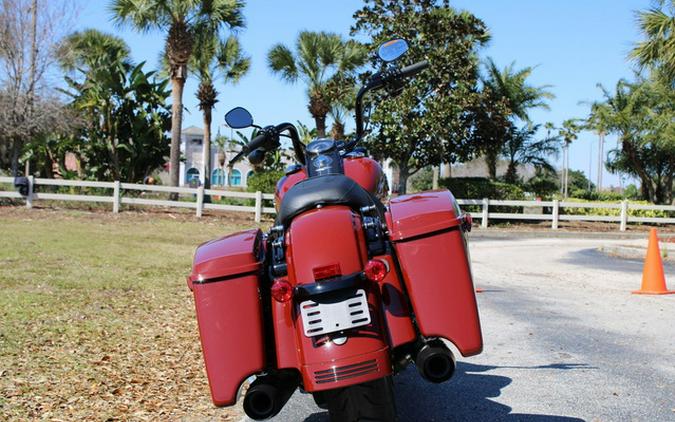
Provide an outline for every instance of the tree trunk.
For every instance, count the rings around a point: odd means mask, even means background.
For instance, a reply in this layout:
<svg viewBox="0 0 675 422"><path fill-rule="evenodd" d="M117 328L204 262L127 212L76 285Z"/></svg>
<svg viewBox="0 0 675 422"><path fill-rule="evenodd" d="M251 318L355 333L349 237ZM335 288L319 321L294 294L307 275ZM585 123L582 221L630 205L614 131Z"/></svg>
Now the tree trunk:
<svg viewBox="0 0 675 422"><path fill-rule="evenodd" d="M210 189L211 163L211 134L212 112L212 107L205 107L203 111L203 120L204 124L203 135L204 136L203 143L203 157L204 179L204 189ZM206 202L210 202L210 198L207 194L204 198Z"/></svg>
<svg viewBox="0 0 675 422"><path fill-rule="evenodd" d="M497 176L497 160L498 156L497 154L490 151L485 154L485 160L488 170L489 178L492 180L496 180Z"/></svg>
<svg viewBox="0 0 675 422"><path fill-rule="evenodd" d="M398 168L399 172L398 189L398 195L402 195L406 194L407 190L407 182L410 175L409 171L408 162L404 163L399 163Z"/></svg>
<svg viewBox="0 0 675 422"><path fill-rule="evenodd" d="M666 177L664 185L664 205L671 205L673 201L673 188L674 184L675 172L671 171Z"/></svg>
<svg viewBox="0 0 675 422"><path fill-rule="evenodd" d="M508 165L508 166L504 179L507 183L512 183L512 184L517 182L517 166L515 162L514 161L510 161Z"/></svg>
<svg viewBox="0 0 675 422"><path fill-rule="evenodd" d="M324 138L326 135L326 115L322 115L324 116L315 117L315 121L317 132L317 137L320 138Z"/></svg>
<svg viewBox="0 0 675 422"><path fill-rule="evenodd" d="M440 166L442 171L440 177L444 179L447 179L452 177L452 170L450 162L446 162L448 163L444 163Z"/></svg>
<svg viewBox="0 0 675 422"><path fill-rule="evenodd" d="M170 182L172 186L179 186L180 159L180 148L182 125L182 117L183 105L182 100L186 74L186 66L180 66L179 70L175 72L172 78L172 109L171 132L170 167ZM171 194L172 199L176 199L178 194Z"/></svg>
<svg viewBox="0 0 675 422"><path fill-rule="evenodd" d="M15 138L12 144L12 156L11 160L12 172L12 176L15 177L19 176L19 169L18 171L19 162L20 142L16 139Z"/></svg>
<svg viewBox="0 0 675 422"><path fill-rule="evenodd" d="M439 180L440 166L433 166L432 169L432 189L437 190L439 187Z"/></svg>
<svg viewBox="0 0 675 422"><path fill-rule="evenodd" d="M340 123L342 122L335 121L332 126L331 136L336 140L343 140L344 138L344 131L345 129L344 124Z"/></svg>
<svg viewBox="0 0 675 422"><path fill-rule="evenodd" d="M641 188L643 199L653 202L655 201L655 190L650 177L637 156L635 149L629 139L624 138L621 140L622 144L622 149L628 156L629 160L632 164L633 168L637 174L641 181Z"/></svg>

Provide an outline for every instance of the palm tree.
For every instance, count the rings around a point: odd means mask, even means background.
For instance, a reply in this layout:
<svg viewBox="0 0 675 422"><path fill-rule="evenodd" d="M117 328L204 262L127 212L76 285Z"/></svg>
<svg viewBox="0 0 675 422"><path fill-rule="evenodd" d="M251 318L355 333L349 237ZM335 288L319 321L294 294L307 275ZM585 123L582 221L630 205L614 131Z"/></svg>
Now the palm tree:
<svg viewBox="0 0 675 422"><path fill-rule="evenodd" d="M310 142L317 137L316 128L310 128L306 125L300 121L297 121L296 127L297 127L300 139L302 143L306 145Z"/></svg>
<svg viewBox="0 0 675 422"><path fill-rule="evenodd" d="M556 97L548 90L549 85L539 86L532 86L527 81L535 68L527 67L517 70L515 68L515 62L500 70L492 59L489 57L485 65L487 73L482 79L483 89L493 97L493 102L505 105L507 109L507 117L513 126L519 120L530 124L529 111L535 108L549 109L547 101ZM485 155L490 177L496 179L496 171L497 159L503 148L506 136L500 141L494 142L486 148ZM513 128L505 128L509 131L513 131ZM497 134L504 131L496 131Z"/></svg>
<svg viewBox="0 0 675 422"><path fill-rule="evenodd" d="M536 140L535 136L541 126L528 124L520 129L514 129L508 137L503 149L503 155L509 160L507 171L504 178L507 183L516 183L518 180L517 168L521 165L531 165L539 171L555 172L554 168L548 160L549 156L558 154L559 140L558 136L547 136L540 140Z"/></svg>
<svg viewBox="0 0 675 422"><path fill-rule="evenodd" d="M558 129L559 136L563 141L563 166L562 181L563 197L567 198L568 194L569 176L569 147L572 142L578 138L578 133L582 128L578 123L578 119L568 119L562 122L562 128Z"/></svg>
<svg viewBox="0 0 675 422"><path fill-rule="evenodd" d="M214 80L220 78L226 83L237 83L242 76L250 69L250 58L244 56L238 40L235 36L231 36L226 40L221 40L214 34L204 31L197 35L195 48L189 66L196 73L199 80L199 85L196 95L199 107L203 114L204 129L203 150L204 184L205 189L210 188L211 157L211 133L212 111L217 101L218 93L214 85Z"/></svg>
<svg viewBox="0 0 675 422"><path fill-rule="evenodd" d="M512 115L525 122L530 122L528 111L535 108L542 108L549 111L547 100L555 99L555 95L549 91L550 85L538 86L538 87L528 84L527 80L531 75L534 69L533 67L526 67L519 70L515 70L515 62L500 70L492 59L488 58L486 65L487 71L487 76L482 79L483 84L499 97L503 98L510 110Z"/></svg>
<svg viewBox="0 0 675 422"><path fill-rule="evenodd" d="M166 32L165 47L172 85L172 113L171 132L170 177L172 186L179 186L179 163L183 105L182 100L184 84L187 77L187 65L193 52L195 34L206 31L218 34L225 28L235 29L245 26L241 11L244 4L242 0L112 0L111 5L114 20L119 24L128 24L142 33L154 29Z"/></svg>
<svg viewBox="0 0 675 422"><path fill-rule="evenodd" d="M637 13L638 24L645 38L644 40L636 44L635 48L629 53L629 57L635 61L641 67L649 67L653 69L672 85L675 81L675 0L659 0L654 7Z"/></svg>
<svg viewBox="0 0 675 422"><path fill-rule="evenodd" d="M114 35L109 34L93 29L87 29L80 32L75 32L66 37L60 48L59 55L59 65L64 69L68 71L72 71L79 68L86 70L102 66L110 66L114 63L120 62L131 66L130 57L130 49L124 40Z"/></svg>
<svg viewBox="0 0 675 422"><path fill-rule="evenodd" d="M295 83L299 79L306 83L309 102L308 109L315 121L318 137L326 137L326 116L330 111L332 105L336 100L330 93L337 80L342 79L349 75L357 68L365 63L367 53L361 44L351 40L345 41L337 34L325 32L316 32L302 31L298 37L294 52L288 47L282 44L278 44L272 47L268 54L268 64L272 71L277 74L286 82Z"/></svg>

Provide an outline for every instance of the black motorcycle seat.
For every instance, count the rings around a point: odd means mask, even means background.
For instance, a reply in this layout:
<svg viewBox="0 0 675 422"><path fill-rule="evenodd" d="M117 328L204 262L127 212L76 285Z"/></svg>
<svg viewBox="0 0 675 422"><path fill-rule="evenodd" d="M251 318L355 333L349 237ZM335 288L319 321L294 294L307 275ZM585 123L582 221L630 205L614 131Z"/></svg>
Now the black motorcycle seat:
<svg viewBox="0 0 675 422"><path fill-rule="evenodd" d="M374 205L381 211L382 204L368 192L352 179L346 176L338 174L314 177L301 181L289 189L284 196L279 210L278 221L285 226L297 215L307 210L314 208L319 205L347 205L354 209Z"/></svg>

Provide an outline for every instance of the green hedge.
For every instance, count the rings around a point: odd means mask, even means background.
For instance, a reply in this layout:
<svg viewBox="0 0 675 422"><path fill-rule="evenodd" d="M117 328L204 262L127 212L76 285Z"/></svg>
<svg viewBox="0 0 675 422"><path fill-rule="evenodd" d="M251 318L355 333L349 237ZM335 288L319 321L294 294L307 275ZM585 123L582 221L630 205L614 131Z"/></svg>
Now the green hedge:
<svg viewBox="0 0 675 422"><path fill-rule="evenodd" d="M441 179L439 182L440 185L449 189L457 199L480 199L485 198L503 200L525 200L526 196L522 188L516 185L500 182L496 182L485 178L475 177L466 177L462 178L453 178Z"/></svg>
<svg viewBox="0 0 675 422"><path fill-rule="evenodd" d="M260 191L264 193L275 193L277 181L284 176L284 171L265 171L263 172L257 172L247 179L247 191L252 192Z"/></svg>
<svg viewBox="0 0 675 422"><path fill-rule="evenodd" d="M595 191L581 190L577 189L570 192L570 197L579 198L583 200L594 201L621 201L626 198L621 193L605 191L597 192L599 191Z"/></svg>
<svg viewBox="0 0 675 422"><path fill-rule="evenodd" d="M620 208L613 209L593 208L564 207L560 209L560 214L575 215L586 215L609 216L620 216L621 212ZM675 215L675 212L662 211L658 210L639 210L630 208L630 204L641 205L654 205L647 201L628 201L629 205L628 212L628 216L639 217L666 218L671 217L671 214ZM569 198L564 202L606 202L609 204L617 204L616 200L607 201L589 200L578 198Z"/></svg>

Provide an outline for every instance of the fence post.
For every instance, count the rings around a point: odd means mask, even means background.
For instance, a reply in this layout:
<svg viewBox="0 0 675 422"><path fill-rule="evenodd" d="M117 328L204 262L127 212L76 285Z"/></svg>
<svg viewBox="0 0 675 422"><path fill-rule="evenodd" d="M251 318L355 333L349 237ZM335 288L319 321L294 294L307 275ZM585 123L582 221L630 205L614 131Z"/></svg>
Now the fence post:
<svg viewBox="0 0 675 422"><path fill-rule="evenodd" d="M113 213L119 213L120 207L120 192L121 184L119 180L115 180L117 181L114 181L113 192Z"/></svg>
<svg viewBox="0 0 675 422"><path fill-rule="evenodd" d="M553 199L552 220L552 227L553 231L558 229L559 215L559 200L555 199L554 201Z"/></svg>
<svg viewBox="0 0 675 422"><path fill-rule="evenodd" d="M620 231L626 231L628 214L628 201L624 199L621 203L621 206Z"/></svg>
<svg viewBox="0 0 675 422"><path fill-rule="evenodd" d="M198 217L202 217L204 201L204 186L202 185L197 188L197 195L196 212L196 216Z"/></svg>
<svg viewBox="0 0 675 422"><path fill-rule="evenodd" d="M29 183L28 186L28 193L26 197L26 208L31 209L33 205L34 182L34 178L35 179L33 175L29 175L28 178Z"/></svg>
<svg viewBox="0 0 675 422"><path fill-rule="evenodd" d="M481 228L487 228L488 226L488 218L489 212L488 214L489 206L489 199L487 198L483 198L482 209L482 213Z"/></svg>
<svg viewBox="0 0 675 422"><path fill-rule="evenodd" d="M260 191L256 191L255 202L255 222L259 223L260 221L261 223L262 209L262 192Z"/></svg>

